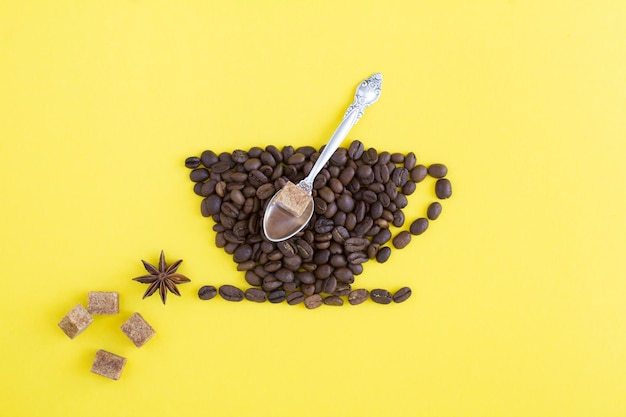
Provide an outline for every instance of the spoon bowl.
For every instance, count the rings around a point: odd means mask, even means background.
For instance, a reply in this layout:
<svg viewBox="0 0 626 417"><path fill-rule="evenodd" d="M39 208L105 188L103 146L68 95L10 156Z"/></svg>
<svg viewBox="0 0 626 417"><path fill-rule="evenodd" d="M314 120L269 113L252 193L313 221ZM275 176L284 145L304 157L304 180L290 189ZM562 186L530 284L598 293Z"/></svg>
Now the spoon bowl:
<svg viewBox="0 0 626 417"><path fill-rule="evenodd" d="M314 209L313 197L309 195L309 201L301 215L295 216L279 204L274 203L283 190L281 189L274 195L267 205L263 219L263 227L267 239L271 241L276 242L288 239L292 237L300 231L311 219Z"/></svg>

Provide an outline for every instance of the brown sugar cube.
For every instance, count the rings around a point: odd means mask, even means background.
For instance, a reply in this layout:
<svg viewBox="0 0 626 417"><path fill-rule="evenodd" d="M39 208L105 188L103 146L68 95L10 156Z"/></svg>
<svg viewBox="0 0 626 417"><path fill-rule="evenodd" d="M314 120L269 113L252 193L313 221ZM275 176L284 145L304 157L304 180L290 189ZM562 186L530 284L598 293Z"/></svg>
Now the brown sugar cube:
<svg viewBox="0 0 626 417"><path fill-rule="evenodd" d="M88 312L92 314L119 314L119 292L88 292Z"/></svg>
<svg viewBox="0 0 626 417"><path fill-rule="evenodd" d="M293 215L298 216L302 215L310 202L311 198L308 193L296 185L289 181L282 188L280 193L276 196L275 203Z"/></svg>
<svg viewBox="0 0 626 417"><path fill-rule="evenodd" d="M139 313L134 313L121 327L122 332L138 347L143 346L156 332L145 320Z"/></svg>
<svg viewBox="0 0 626 417"><path fill-rule="evenodd" d="M58 324L58 325L68 337L72 339L84 331L92 322L93 318L89 312L80 304L77 304Z"/></svg>
<svg viewBox="0 0 626 417"><path fill-rule="evenodd" d="M92 365L91 372L115 380L119 380L126 362L126 358L114 354L104 350L99 350L96 354Z"/></svg>

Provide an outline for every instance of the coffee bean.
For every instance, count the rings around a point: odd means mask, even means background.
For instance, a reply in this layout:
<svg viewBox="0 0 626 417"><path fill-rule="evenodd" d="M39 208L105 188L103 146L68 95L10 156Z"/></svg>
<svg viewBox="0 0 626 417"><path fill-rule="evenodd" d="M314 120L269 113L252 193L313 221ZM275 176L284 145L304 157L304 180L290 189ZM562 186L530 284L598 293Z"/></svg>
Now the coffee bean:
<svg viewBox="0 0 626 417"><path fill-rule="evenodd" d="M355 202L353 198L349 195L345 194L341 194L337 199L336 203L339 209L346 213L349 213L353 211L355 206Z"/></svg>
<svg viewBox="0 0 626 417"><path fill-rule="evenodd" d="M399 210L398 210L393 213L393 219L392 224L396 227L401 227L403 226L405 221L405 217L403 212Z"/></svg>
<svg viewBox="0 0 626 417"><path fill-rule="evenodd" d="M370 244L370 240L366 238L360 237L351 237L346 240L344 246L346 252L350 253L354 252L365 251Z"/></svg>
<svg viewBox="0 0 626 417"><path fill-rule="evenodd" d="M304 299L304 303L307 309L313 309L317 308L321 306L323 301L321 295L319 294L313 294L308 296Z"/></svg>
<svg viewBox="0 0 626 417"><path fill-rule="evenodd" d="M446 199L450 197L452 193L451 184L449 180L444 178L442 179L438 179L435 185L435 192L438 198L441 199Z"/></svg>
<svg viewBox="0 0 626 417"><path fill-rule="evenodd" d="M198 295L201 300L209 300L215 297L217 293L217 289L213 286L212 285L208 285L200 288L198 292Z"/></svg>
<svg viewBox="0 0 626 417"><path fill-rule="evenodd" d="M300 291L296 291L289 293L286 297L287 304L291 305L295 305L303 302L304 300L304 294Z"/></svg>
<svg viewBox="0 0 626 417"><path fill-rule="evenodd" d="M386 246L379 248L376 257L377 262L382 263L386 262L389 258L391 254L391 248L390 248Z"/></svg>
<svg viewBox="0 0 626 417"><path fill-rule="evenodd" d="M338 296L334 295L329 295L331 296L328 296L323 299L323 303L330 306L341 306L344 304L343 299Z"/></svg>
<svg viewBox="0 0 626 417"><path fill-rule="evenodd" d="M427 168L423 165L419 164L421 165L416 165L410 172L410 176L411 180L417 183L418 183L424 180L427 174Z"/></svg>
<svg viewBox="0 0 626 417"><path fill-rule="evenodd" d="M230 285L223 285L219 287L219 293L222 298L228 301L238 302L244 300L244 294L242 290L234 286Z"/></svg>
<svg viewBox="0 0 626 417"><path fill-rule="evenodd" d="M428 219L424 218L417 218L410 226L410 233L414 235L419 235L423 233L427 230L429 223L428 224Z"/></svg>
<svg viewBox="0 0 626 417"><path fill-rule="evenodd" d="M428 219L432 220L436 220L438 218L442 211L442 207L440 203L438 202L434 202L429 205L429 206L427 210L427 215Z"/></svg>
<svg viewBox="0 0 626 417"><path fill-rule="evenodd" d="M231 169L231 165L228 162L224 161L220 161L216 163L211 167L211 171L215 173L223 173Z"/></svg>
<svg viewBox="0 0 626 417"><path fill-rule="evenodd" d="M353 305L357 305L362 303L366 301L367 300L369 296L369 292L365 289L357 289L352 291L351 291L348 296L348 300L349 304Z"/></svg>
<svg viewBox="0 0 626 417"><path fill-rule="evenodd" d="M258 288L249 288L245 291L244 295L247 300L260 303L265 302L267 298L265 291L262 290Z"/></svg>
<svg viewBox="0 0 626 417"><path fill-rule="evenodd" d="M270 303L274 303L274 304L283 302L285 300L286 296L286 292L283 290L277 290L270 292L267 296L267 298Z"/></svg>
<svg viewBox="0 0 626 417"><path fill-rule="evenodd" d="M347 165L340 173L338 177L338 179L342 184L344 187L351 183L355 175L356 171L354 167L348 166Z"/></svg>
<svg viewBox="0 0 626 417"><path fill-rule="evenodd" d="M252 249L250 245L246 244L239 246L234 253L233 256L234 261L238 263L246 262L247 261L251 258L252 254Z"/></svg>
<svg viewBox="0 0 626 417"><path fill-rule="evenodd" d="M185 166L188 168L193 169L198 168L201 162L201 159L197 157L189 157L185 159Z"/></svg>
<svg viewBox="0 0 626 417"><path fill-rule="evenodd" d="M408 287L403 287L398 290L394 293L392 298L395 303L400 303L405 301L411 296L412 292L410 288Z"/></svg>
<svg viewBox="0 0 626 417"><path fill-rule="evenodd" d="M405 195L411 195L415 192L416 188L416 183L412 181L407 181L401 189L402 193Z"/></svg>
<svg viewBox="0 0 626 417"><path fill-rule="evenodd" d="M189 175L191 180L195 182L201 182L207 180L210 176L210 174L208 170L204 168L197 168L193 170L192 170Z"/></svg>
<svg viewBox="0 0 626 417"><path fill-rule="evenodd" d="M401 231L393 238L392 242L393 246L397 249L402 249L404 248L410 243L411 239L411 235L409 232L405 231Z"/></svg>
<svg viewBox="0 0 626 417"><path fill-rule="evenodd" d="M337 279L333 276L329 276L331 277L326 278L323 285L323 290L321 290L325 293L331 294L336 290L337 284Z"/></svg>
<svg viewBox="0 0 626 417"><path fill-rule="evenodd" d="M202 153L200 157L200 158L203 165L208 168L212 167L213 165L219 161L219 160L217 156L213 151L207 150L203 152Z"/></svg>
<svg viewBox="0 0 626 417"><path fill-rule="evenodd" d="M446 176L448 172L448 171L447 167L443 164L435 163L437 164L433 164L428 167L428 174L434 178L442 178Z"/></svg>
<svg viewBox="0 0 626 417"><path fill-rule="evenodd" d="M376 149L374 148L370 148L366 151L365 151L361 157L361 159L364 163L370 165L374 165L377 161L378 163L378 153Z"/></svg>
<svg viewBox="0 0 626 417"><path fill-rule="evenodd" d="M414 153L413 152L409 152L405 157L404 162L404 166L407 170L411 170L415 166L416 162L416 157Z"/></svg>
<svg viewBox="0 0 626 417"><path fill-rule="evenodd" d="M314 226L315 232L320 233L320 234L329 232L333 229L334 225L331 219L323 218L321 218L316 221Z"/></svg>
<svg viewBox="0 0 626 417"><path fill-rule="evenodd" d="M392 302L392 296L390 292L384 289L375 289L370 292L370 298L375 302L379 304L388 304Z"/></svg>
<svg viewBox="0 0 626 417"><path fill-rule="evenodd" d="M401 187L405 185L409 178L409 172L406 168L402 167L401 167L394 169L391 175L391 178L394 183L397 187Z"/></svg>
<svg viewBox="0 0 626 417"><path fill-rule="evenodd" d="M364 147L363 143L357 140L354 140L349 146L348 151L348 155L351 159L355 160L360 159L364 151Z"/></svg>

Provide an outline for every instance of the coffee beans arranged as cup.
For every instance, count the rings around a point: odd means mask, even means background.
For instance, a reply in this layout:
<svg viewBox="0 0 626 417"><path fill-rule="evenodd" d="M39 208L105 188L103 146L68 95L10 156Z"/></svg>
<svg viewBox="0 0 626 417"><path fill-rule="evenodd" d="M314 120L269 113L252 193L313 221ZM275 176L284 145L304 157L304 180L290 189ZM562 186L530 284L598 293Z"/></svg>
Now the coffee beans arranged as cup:
<svg viewBox="0 0 626 417"><path fill-rule="evenodd" d="M344 304L344 298L352 305L357 305L369 298L380 304L405 301L412 293L406 286L393 295L387 290L351 289L356 277L362 273L364 263L372 259L382 263L390 258L393 249L405 248L414 236L423 234L428 227L428 222L437 219L441 213L441 203L434 201L428 208L426 216L407 222L403 210L408 204L407 198L428 175L436 179L435 194L438 199L448 199L453 191L444 164L418 165L415 154L380 152L356 140L347 148L339 148L315 180L312 193L315 203L315 211L307 227L287 241L274 243L263 237L262 222L265 208L271 197L289 181L297 183L308 175L321 152L310 146L298 147L286 146L281 149L271 145L264 148L256 147L217 154L209 149L185 160L185 166L190 169L190 178L194 183L194 192L203 198L200 207L202 215L214 219L215 245L232 255L238 270L245 271L245 280L252 287L245 291L230 285L221 286L218 291L210 285L199 292L200 299L211 299L218 292L223 299L230 301L250 300L256 302L286 303L293 305L304 303L307 308L316 308L322 305L339 306ZM405 229L392 236L390 226Z"/></svg>

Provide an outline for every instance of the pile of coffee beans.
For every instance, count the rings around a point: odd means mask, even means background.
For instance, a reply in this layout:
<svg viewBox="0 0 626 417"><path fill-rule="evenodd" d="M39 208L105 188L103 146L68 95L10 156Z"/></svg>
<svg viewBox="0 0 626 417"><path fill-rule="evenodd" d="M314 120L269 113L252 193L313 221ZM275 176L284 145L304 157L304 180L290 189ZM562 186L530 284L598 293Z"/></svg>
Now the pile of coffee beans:
<svg viewBox="0 0 626 417"><path fill-rule="evenodd" d="M429 205L426 216L418 218L408 225L403 210L408 204L407 198L428 175L436 179L435 192L438 199L448 199L452 192L445 164L433 164L427 167L417 163L415 154L380 152L373 148L366 149L361 141L355 140L346 148L338 148L326 166L315 179L312 194L316 208L307 227L289 240L275 243L266 239L261 228L266 204L288 180L296 184L307 176L322 150L307 146L296 148L285 146L281 150L271 145L263 149L259 147L217 154L210 150L186 159L185 166L191 170L190 179L195 183L194 192L203 198L200 208L202 215L214 219L215 244L232 255L238 270L245 271L245 280L251 287L244 291L229 284L221 287L206 286L200 289L199 298L208 300L218 294L227 300L298 304L303 302L308 309L324 305L343 306L345 297L352 306L369 299L381 304L405 301L412 293L406 286L393 294L386 290L351 289L356 277L363 272L363 264L372 259L382 263L389 259L393 249L405 248L413 237L425 233L430 221L437 219L443 207L436 201ZM392 236L391 225L404 230Z"/></svg>

